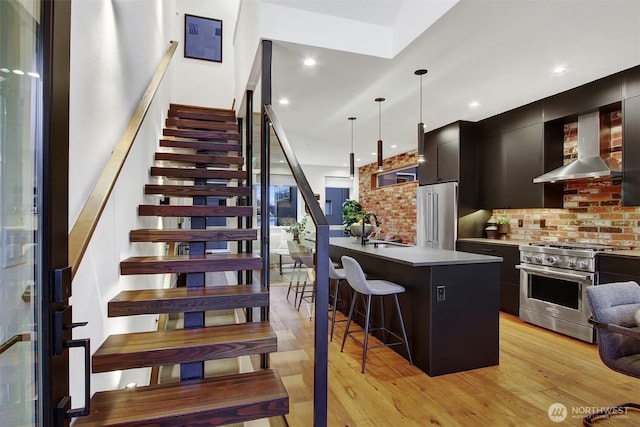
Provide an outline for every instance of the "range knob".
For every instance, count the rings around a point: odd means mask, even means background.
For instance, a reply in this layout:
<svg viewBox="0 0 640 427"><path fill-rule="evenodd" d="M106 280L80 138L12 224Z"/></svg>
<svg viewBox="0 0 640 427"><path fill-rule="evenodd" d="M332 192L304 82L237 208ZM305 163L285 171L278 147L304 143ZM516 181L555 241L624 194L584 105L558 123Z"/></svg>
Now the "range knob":
<svg viewBox="0 0 640 427"><path fill-rule="evenodd" d="M537 263L542 263L542 256L538 255L534 257L534 261Z"/></svg>
<svg viewBox="0 0 640 427"><path fill-rule="evenodd" d="M525 254L524 257L525 261L526 261L530 262L532 259L532 255L530 254Z"/></svg>
<svg viewBox="0 0 640 427"><path fill-rule="evenodd" d="M569 268L575 268L576 264L576 260L572 259L567 261L569 262L567 263Z"/></svg>
<svg viewBox="0 0 640 427"><path fill-rule="evenodd" d="M557 263L558 259L556 257L552 256L547 256L546 259L547 264L553 265Z"/></svg>
<svg viewBox="0 0 640 427"><path fill-rule="evenodd" d="M589 266L589 262L586 260L581 260L579 263L579 267L582 269L587 269Z"/></svg>

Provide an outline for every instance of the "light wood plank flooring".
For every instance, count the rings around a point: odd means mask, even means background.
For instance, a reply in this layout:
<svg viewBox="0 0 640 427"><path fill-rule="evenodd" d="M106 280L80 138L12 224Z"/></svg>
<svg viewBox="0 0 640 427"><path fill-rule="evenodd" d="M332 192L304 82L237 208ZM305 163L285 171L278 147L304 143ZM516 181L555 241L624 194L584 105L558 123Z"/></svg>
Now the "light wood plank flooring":
<svg viewBox="0 0 640 427"><path fill-rule="evenodd" d="M596 346L524 323L514 316L500 313L500 365L432 378L413 366L387 347L368 351L366 374L360 374L361 348L349 338L342 354L340 349L345 323L337 323L334 339L329 345L329 426L361 427L376 426L581 426L583 412L627 402L640 402L640 380L617 373L605 367L599 359ZM272 283L271 304L271 322L278 336L279 351L271 356L272 367L278 370L290 395L290 412L286 417L289 426L313 426L313 345L314 323L309 320L309 306L303 303L299 313L292 305L293 295L286 301L287 283ZM640 413L631 413L613 420L600 420L597 425L640 426ZM552 422L547 413L553 403L559 403L567 407L567 418L561 422Z"/></svg>

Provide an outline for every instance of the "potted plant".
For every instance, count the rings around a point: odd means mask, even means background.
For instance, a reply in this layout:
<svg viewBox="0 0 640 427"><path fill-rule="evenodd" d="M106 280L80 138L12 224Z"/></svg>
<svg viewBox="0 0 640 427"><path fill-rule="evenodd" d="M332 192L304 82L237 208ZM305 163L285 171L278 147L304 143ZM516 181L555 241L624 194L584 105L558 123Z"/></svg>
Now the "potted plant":
<svg viewBox="0 0 640 427"><path fill-rule="evenodd" d="M350 199L346 199L342 205L343 224L344 230L346 236L353 236L351 228L352 224L357 223L363 218L366 212L360 203L356 200Z"/></svg>
<svg viewBox="0 0 640 427"><path fill-rule="evenodd" d="M508 234L510 231L510 221L508 217L504 216L497 216L496 218L497 230L498 234Z"/></svg>
<svg viewBox="0 0 640 427"><path fill-rule="evenodd" d="M300 235L306 234L306 223L307 217L303 217L299 222L295 222L292 220L287 221L288 225L286 226L285 231L293 235L293 240L300 242Z"/></svg>

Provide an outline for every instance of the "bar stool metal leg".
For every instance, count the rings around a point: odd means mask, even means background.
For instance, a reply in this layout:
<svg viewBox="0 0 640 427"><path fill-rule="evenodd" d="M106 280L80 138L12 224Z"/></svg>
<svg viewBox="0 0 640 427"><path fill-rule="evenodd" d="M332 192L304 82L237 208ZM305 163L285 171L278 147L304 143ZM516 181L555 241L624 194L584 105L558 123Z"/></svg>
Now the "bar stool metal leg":
<svg viewBox="0 0 640 427"><path fill-rule="evenodd" d="M290 281L286 297L287 301L293 285L293 281L294 281L296 276L297 276L296 272L297 272L298 261L294 261L294 263L292 267L292 269Z"/></svg>
<svg viewBox="0 0 640 427"><path fill-rule="evenodd" d="M332 308L332 317L331 319L332 323L330 333L330 341L332 341L334 332L336 313L338 298L339 288L341 280L335 280L335 288L333 297Z"/></svg>
<svg viewBox="0 0 640 427"><path fill-rule="evenodd" d="M410 364L413 365L412 357L408 341L403 318L402 311L399 304L398 294L394 294L395 302L399 317L402 330L403 337L407 352L409 359Z"/></svg>
<svg viewBox="0 0 640 427"><path fill-rule="evenodd" d="M361 369L361 373L364 373L367 353L368 347L368 340L370 329L370 321L371 299L371 295L367 295L366 308L365 332L363 351L362 365Z"/></svg>
<svg viewBox="0 0 640 427"><path fill-rule="evenodd" d="M347 336L348 336L349 331L356 302L357 298L357 291L353 296L351 306L350 308L345 331L342 342L341 348L341 352L343 351Z"/></svg>

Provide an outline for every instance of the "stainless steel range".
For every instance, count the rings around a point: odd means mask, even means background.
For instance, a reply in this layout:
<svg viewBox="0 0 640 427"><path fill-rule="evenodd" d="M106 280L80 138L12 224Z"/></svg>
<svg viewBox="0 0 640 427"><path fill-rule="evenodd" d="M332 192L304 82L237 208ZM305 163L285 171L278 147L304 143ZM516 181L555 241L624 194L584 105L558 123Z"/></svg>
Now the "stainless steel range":
<svg viewBox="0 0 640 427"><path fill-rule="evenodd" d="M520 318L527 322L589 342L595 342L595 329L587 322L590 312L586 299L586 287L597 285L596 256L597 252L614 250L613 246L570 243L545 242L520 246L520 263L517 267L520 271Z"/></svg>

